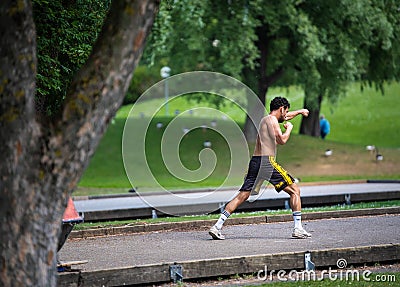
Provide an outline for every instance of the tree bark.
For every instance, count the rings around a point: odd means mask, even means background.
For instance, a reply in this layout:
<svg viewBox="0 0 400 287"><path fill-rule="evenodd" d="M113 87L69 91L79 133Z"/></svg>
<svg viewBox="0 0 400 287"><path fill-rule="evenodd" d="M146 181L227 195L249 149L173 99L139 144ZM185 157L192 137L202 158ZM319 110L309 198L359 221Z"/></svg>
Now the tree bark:
<svg viewBox="0 0 400 287"><path fill-rule="evenodd" d="M319 122L320 108L322 100L322 95L319 95L316 100L306 95L304 99L304 108L308 109L310 113L308 117L302 117L302 119L300 129L300 134L307 135L315 137L319 137L320 135L320 126Z"/></svg>
<svg viewBox="0 0 400 287"><path fill-rule="evenodd" d="M151 27L159 4L158 0L124 1L113 1L111 9L98 40L88 61L75 78L70 89L62 112L59 117L50 119L36 112L34 101L35 89L36 54L35 28L32 16L32 7L30 1L8 1L0 3L0 35L1 39L0 56L0 89L1 93L0 110L0 152L2 156L0 186L0 286L56 286L56 251L62 216L69 196L73 191L108 124L121 104L134 70L140 58L146 37Z"/></svg>

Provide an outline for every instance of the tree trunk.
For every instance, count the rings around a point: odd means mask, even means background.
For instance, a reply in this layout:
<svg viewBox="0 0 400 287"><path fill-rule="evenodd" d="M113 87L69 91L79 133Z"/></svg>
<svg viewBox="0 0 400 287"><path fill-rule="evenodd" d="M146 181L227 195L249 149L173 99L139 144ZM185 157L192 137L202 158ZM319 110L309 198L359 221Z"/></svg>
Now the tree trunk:
<svg viewBox="0 0 400 287"><path fill-rule="evenodd" d="M304 108L308 109L310 113L308 117L302 117L302 119L300 129L300 134L307 135L315 137L319 137L320 135L320 126L319 122L320 108L322 99L322 95L318 95L317 99L313 99L312 97L306 95L304 99Z"/></svg>
<svg viewBox="0 0 400 287"><path fill-rule="evenodd" d="M56 286L56 251L62 216L69 196L74 189L109 122L116 112L122 101L130 81L133 71L139 60L146 37L152 24L159 2L152 0L130 1L113 1L111 9L98 40L88 61L75 78L69 91L62 114L56 118L50 119L36 113L34 101L36 65L36 45L31 3L27 1L10 1L1 2L0 13L0 35L1 39L0 56L0 88L1 92L0 111L0 153L3 157L0 167L0 286Z"/></svg>
<svg viewBox="0 0 400 287"><path fill-rule="evenodd" d="M265 101L266 95L268 88L267 77L266 73L268 52L268 43L267 32L263 27L259 27L256 31L258 38L257 46L259 50L260 54L259 60L258 79L257 85L258 93L257 91L258 98L256 99L251 98L247 99L248 101L247 114L244 129L245 137L248 143L254 143L256 140L258 132L258 127L261 120L265 113Z"/></svg>
<svg viewBox="0 0 400 287"><path fill-rule="evenodd" d="M244 130L245 137L248 143L255 143L257 136L258 130L258 126L261 120L265 113L265 100L265 96L261 98L258 98L258 100L252 98L248 98L248 103L246 119L245 123Z"/></svg>
<svg viewBox="0 0 400 287"><path fill-rule="evenodd" d="M268 47L270 39L268 37L268 30L263 26L258 28L256 32L258 37L257 46L260 52L259 63L258 75L256 75L258 80L257 84L258 94L258 99L248 99L247 115L245 123L244 130L245 137L248 143L254 143L257 137L259 124L265 113L266 93L267 95L268 88L282 76L284 71L282 67L277 68L271 75L267 75L267 66L269 50Z"/></svg>

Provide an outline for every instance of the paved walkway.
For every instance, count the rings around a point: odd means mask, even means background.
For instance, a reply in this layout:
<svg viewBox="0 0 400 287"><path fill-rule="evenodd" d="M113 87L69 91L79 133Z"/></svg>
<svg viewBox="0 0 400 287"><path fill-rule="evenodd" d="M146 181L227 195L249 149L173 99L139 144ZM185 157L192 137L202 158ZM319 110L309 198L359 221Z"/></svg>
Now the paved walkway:
<svg viewBox="0 0 400 287"><path fill-rule="evenodd" d="M134 218L150 218L156 209L158 215L166 214L181 215L206 214L217 210L237 194L237 189L230 190L206 191L182 191L173 193L167 192L149 193L145 195L142 193L138 196L134 194L128 194L113 196L90 197L90 199L83 197L75 200L75 205L78 212L82 212L86 221L91 221ZM341 184L311 185L301 186L302 202L304 206L326 205L339 204L347 202L356 202L400 199L400 183L343 183ZM274 208L284 208L288 203L289 196L284 192L278 193L269 187L261 191L259 195L255 196L250 196L249 200L240 206L237 211L262 210Z"/></svg>
<svg viewBox="0 0 400 287"><path fill-rule="evenodd" d="M185 205L218 203L227 202L236 195L238 189L230 189L226 190L221 190L197 191L180 192L176 193L170 192L147 193L140 193L140 197L130 193L131 196L115 197L103 197L87 200L82 200L82 198L77 198L74 202L76 207L79 212L122 209L141 208L150 206L162 209L168 207ZM303 197L325 196L343 194L357 194L377 192L381 192L400 191L400 183L353 183L351 184L310 185L300 185ZM287 199L288 195L284 192L278 193L268 184L268 188L262 189L259 196L250 197L250 200L276 199L283 198Z"/></svg>
<svg viewBox="0 0 400 287"><path fill-rule="evenodd" d="M400 215L388 215L386 216L363 217L336 219L327 219L304 222L305 228L312 233L312 239L302 240L290 238L293 222L234 226L226 226L223 231L227 239L223 241L211 241L207 231L173 232L159 232L96 238L81 240L68 240L59 253L60 261L89 260L87 264L81 266L82 270L89 271L149 264L181 262L191 260L197 260L280 253L285 252L308 251L335 248L366 246L385 244L400 244Z"/></svg>

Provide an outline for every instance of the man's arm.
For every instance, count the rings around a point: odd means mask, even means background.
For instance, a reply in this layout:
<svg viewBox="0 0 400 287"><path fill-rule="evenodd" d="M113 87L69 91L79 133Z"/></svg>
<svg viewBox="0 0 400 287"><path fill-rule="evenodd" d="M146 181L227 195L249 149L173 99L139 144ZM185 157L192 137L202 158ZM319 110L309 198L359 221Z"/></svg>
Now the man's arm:
<svg viewBox="0 0 400 287"><path fill-rule="evenodd" d="M286 120L290 120L297 116L301 114L302 115L306 117L309 115L309 110L307 109L299 109L301 110L292 111L287 113L285 119Z"/></svg>
<svg viewBox="0 0 400 287"><path fill-rule="evenodd" d="M270 120L270 124L272 127L275 135L275 139L277 144L284 145L289 139L293 126L290 122L288 122L284 124L284 128L286 129L284 133L282 133L281 129L278 122L276 118L272 117L270 117L269 120Z"/></svg>

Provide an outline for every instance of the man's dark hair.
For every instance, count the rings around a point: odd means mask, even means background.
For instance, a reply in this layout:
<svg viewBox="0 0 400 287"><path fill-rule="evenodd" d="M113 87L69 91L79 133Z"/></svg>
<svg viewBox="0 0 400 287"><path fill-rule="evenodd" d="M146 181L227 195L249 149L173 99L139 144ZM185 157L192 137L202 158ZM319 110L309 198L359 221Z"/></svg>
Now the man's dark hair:
<svg viewBox="0 0 400 287"><path fill-rule="evenodd" d="M286 108L290 108L290 104L286 98L280 97L275 97L270 103L270 111L278 110L280 107L284 107L286 110Z"/></svg>

